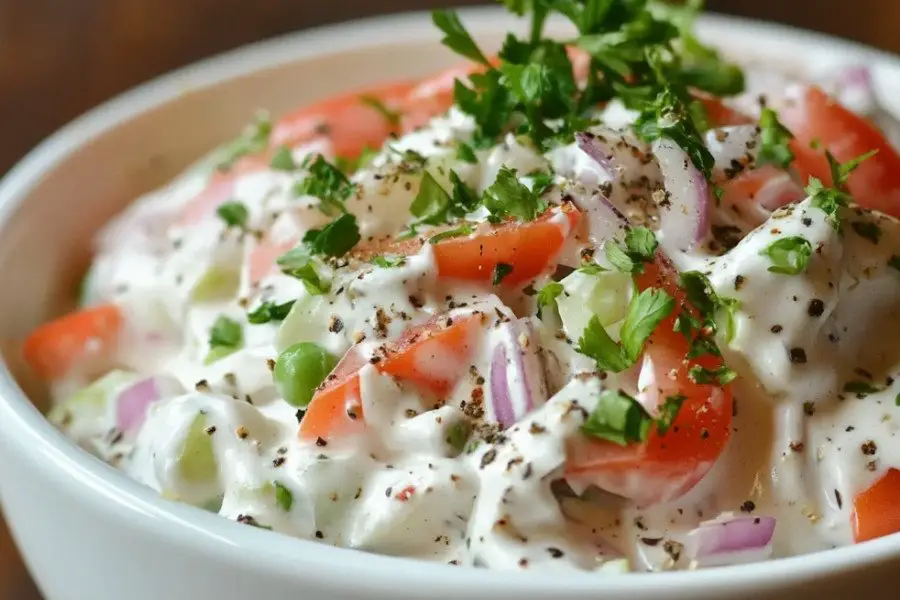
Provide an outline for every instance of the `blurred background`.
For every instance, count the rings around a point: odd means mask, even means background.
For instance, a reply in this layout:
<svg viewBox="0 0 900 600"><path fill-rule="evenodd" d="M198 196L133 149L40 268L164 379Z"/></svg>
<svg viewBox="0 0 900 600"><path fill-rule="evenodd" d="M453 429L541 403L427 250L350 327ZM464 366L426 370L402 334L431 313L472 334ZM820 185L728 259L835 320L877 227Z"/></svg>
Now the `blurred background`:
<svg viewBox="0 0 900 600"><path fill-rule="evenodd" d="M85 110L122 91L155 76L198 59L260 39L313 26L372 15L445 6L487 3L476 0L329 0L323 3L304 0L81 0L0 0L0 175L44 137ZM786 23L842 36L900 53L900 40L896 24L900 22L900 0L707 0L709 10ZM39 597L18 563L14 547L3 532L0 521L0 598L28 600Z"/></svg>

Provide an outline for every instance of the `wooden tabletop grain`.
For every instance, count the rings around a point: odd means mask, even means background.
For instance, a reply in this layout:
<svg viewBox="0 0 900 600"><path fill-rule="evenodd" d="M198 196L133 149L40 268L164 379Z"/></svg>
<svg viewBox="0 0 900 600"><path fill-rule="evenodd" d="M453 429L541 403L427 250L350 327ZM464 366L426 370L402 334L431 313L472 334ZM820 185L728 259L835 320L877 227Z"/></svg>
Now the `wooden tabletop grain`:
<svg viewBox="0 0 900 600"><path fill-rule="evenodd" d="M478 0L330 0L322 3L303 0L55 0L0 0L0 175L45 136L90 107L130 87L179 66L252 41L321 24L375 14L431 8L442 5L479 4ZM854 39L900 53L900 0L709 0L708 7L716 11L779 21ZM15 551L0 523L0 597L27 600L37 597L35 589L19 565Z"/></svg>

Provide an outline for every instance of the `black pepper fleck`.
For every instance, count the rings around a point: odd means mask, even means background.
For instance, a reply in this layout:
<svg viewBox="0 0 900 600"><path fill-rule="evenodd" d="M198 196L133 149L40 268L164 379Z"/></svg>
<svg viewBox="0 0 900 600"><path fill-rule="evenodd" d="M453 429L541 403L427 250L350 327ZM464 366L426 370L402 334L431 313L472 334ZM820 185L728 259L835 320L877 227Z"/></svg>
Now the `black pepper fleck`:
<svg viewBox="0 0 900 600"><path fill-rule="evenodd" d="M789 354L791 362L795 364L804 364L807 362L807 358L806 353L804 349L799 347L795 347L790 349Z"/></svg>
<svg viewBox="0 0 900 600"><path fill-rule="evenodd" d="M812 299L809 303L807 313L812 317L820 317L824 312L825 306L823 301L819 299Z"/></svg>

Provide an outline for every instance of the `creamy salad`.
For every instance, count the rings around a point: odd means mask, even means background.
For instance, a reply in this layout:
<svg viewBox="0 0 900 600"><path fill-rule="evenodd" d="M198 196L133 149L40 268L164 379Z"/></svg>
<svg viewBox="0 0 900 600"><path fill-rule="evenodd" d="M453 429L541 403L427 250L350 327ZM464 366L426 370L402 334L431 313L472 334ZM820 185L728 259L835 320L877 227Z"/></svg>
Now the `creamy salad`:
<svg viewBox="0 0 900 600"><path fill-rule="evenodd" d="M498 58L486 56L450 10L434 13L445 44L474 63L422 82L387 85L329 100L274 121L261 113L236 140L213 153L168 185L139 199L100 232L79 310L39 328L25 343L25 357L52 387L57 404L48 417L80 446L170 500L187 503L245 525L357 550L502 570L660 571L745 563L847 545L900 530L900 350L900 224L900 160L887 141L895 126L879 107L864 69L854 67L798 82L758 66L744 74L690 34L692 10L625 2L508 3L534 22L532 38L509 38ZM558 42L542 38L541 27L548 11L570 18L578 36Z"/></svg>

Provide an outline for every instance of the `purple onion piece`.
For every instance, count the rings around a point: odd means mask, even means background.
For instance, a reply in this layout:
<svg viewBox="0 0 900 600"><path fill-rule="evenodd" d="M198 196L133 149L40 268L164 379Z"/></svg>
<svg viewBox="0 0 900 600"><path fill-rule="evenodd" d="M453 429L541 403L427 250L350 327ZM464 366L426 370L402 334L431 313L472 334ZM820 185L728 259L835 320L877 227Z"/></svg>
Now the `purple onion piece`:
<svg viewBox="0 0 900 600"><path fill-rule="evenodd" d="M546 388L541 364L537 352L537 342L527 320L520 319L503 323L492 332L495 345L492 353L489 378L490 400L488 404L489 416L500 424L504 428L511 426L546 400Z"/></svg>
<svg viewBox="0 0 900 600"><path fill-rule="evenodd" d="M685 544L687 555L694 560L718 564L728 564L729 556L736 557L740 563L768 557L776 523L775 518L763 516L758 517L748 516L728 516L710 521L705 521L689 533Z"/></svg>
<svg viewBox="0 0 900 600"><path fill-rule="evenodd" d="M668 204L659 211L660 227L657 235L661 246L668 256L673 259L680 253L689 252L706 238L710 230L709 207L709 192L706 179L696 168L688 155L673 140L661 139L653 142L653 150L659 164L668 196Z"/></svg>
<svg viewBox="0 0 900 600"><path fill-rule="evenodd" d="M617 173L606 144L599 139L595 134L588 132L577 132L575 135L577 146L604 169L614 181L617 179Z"/></svg>
<svg viewBox="0 0 900 600"><path fill-rule="evenodd" d="M149 407L161 398L183 392L181 385L174 378L166 376L154 376L135 382L121 391L116 400L116 428L127 436L135 435L145 421Z"/></svg>

